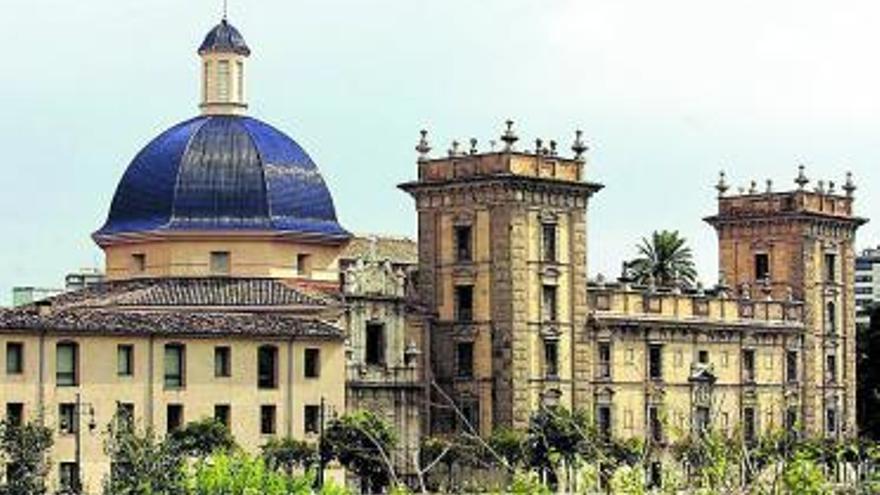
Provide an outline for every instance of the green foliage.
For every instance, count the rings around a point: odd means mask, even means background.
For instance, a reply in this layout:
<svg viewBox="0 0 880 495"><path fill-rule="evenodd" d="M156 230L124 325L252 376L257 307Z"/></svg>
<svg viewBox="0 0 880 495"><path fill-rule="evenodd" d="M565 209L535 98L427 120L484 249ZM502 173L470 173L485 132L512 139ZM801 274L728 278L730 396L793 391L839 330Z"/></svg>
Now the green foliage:
<svg viewBox="0 0 880 495"><path fill-rule="evenodd" d="M110 459L112 467L110 475L104 482L104 495L175 495L184 493L185 479L184 467L185 459L181 451L170 441L160 441L150 429L141 433L127 423L113 420L107 428L105 444L105 451Z"/></svg>
<svg viewBox="0 0 880 495"><path fill-rule="evenodd" d="M638 282L648 284L652 278L659 286L672 286L677 285L692 286L695 282L697 277L691 249L686 245L686 239L680 236L678 231L663 231L654 231L651 238L643 238L641 242L637 247L639 254L637 258L627 263L628 271L627 275L633 278Z"/></svg>
<svg viewBox="0 0 880 495"><path fill-rule="evenodd" d="M543 484L535 473L524 473L518 470L514 475L511 483L508 488L504 491L505 494L526 495L549 495L553 493L550 488Z"/></svg>
<svg viewBox="0 0 880 495"><path fill-rule="evenodd" d="M612 493L623 495L643 495L647 493L644 468L627 465L623 465L614 470L609 483Z"/></svg>
<svg viewBox="0 0 880 495"><path fill-rule="evenodd" d="M783 474L783 480L785 488L788 493L802 495L823 495L832 493L821 469L809 455L799 451L786 465Z"/></svg>
<svg viewBox="0 0 880 495"><path fill-rule="evenodd" d="M334 459L351 472L359 477L370 493L379 493L392 482L393 471L390 465L390 456L397 442L395 433L389 424L371 411L355 411L332 421L327 428L321 443L320 454L322 462L326 463Z"/></svg>
<svg viewBox="0 0 880 495"><path fill-rule="evenodd" d="M279 439L273 438L261 448L263 460L271 469L278 470L280 469L289 474L297 468L308 470L319 462L317 449L314 445L307 442L290 438Z"/></svg>
<svg viewBox="0 0 880 495"><path fill-rule="evenodd" d="M214 419L208 418L189 423L184 427L175 431L171 434L170 439L174 444L184 455L194 458L204 458L215 453L230 452L236 447L235 440L227 427Z"/></svg>
<svg viewBox="0 0 880 495"><path fill-rule="evenodd" d="M266 465L262 458L255 458L242 453L230 454L215 454L204 460L197 462L193 471L188 478L187 487L189 495L304 495L311 494L314 480L312 475L296 477L275 471Z"/></svg>
<svg viewBox="0 0 880 495"><path fill-rule="evenodd" d="M544 471L554 471L563 463L573 466L575 459L579 456L588 460L595 459L598 454L597 447L603 443L586 415L580 412L573 413L563 407L556 406L543 408L532 416L527 433L527 442L530 467Z"/></svg>
<svg viewBox="0 0 880 495"><path fill-rule="evenodd" d="M739 484L739 469L742 459L741 443L734 437L728 437L715 431L710 431L699 435L690 435L672 446L673 455L684 467L689 474L689 483L692 487L716 490L727 490Z"/></svg>
<svg viewBox="0 0 880 495"><path fill-rule="evenodd" d="M19 426L0 421L0 459L7 469L6 484L0 484L0 495L41 495L46 493L46 478L49 469L48 452L53 444L52 432L48 428L35 424L30 423Z"/></svg>
<svg viewBox="0 0 880 495"><path fill-rule="evenodd" d="M502 457L510 468L517 468L524 464L527 459L528 453L528 440L526 434L521 431L503 427L495 430L489 438L488 443L491 449L501 457Z"/></svg>

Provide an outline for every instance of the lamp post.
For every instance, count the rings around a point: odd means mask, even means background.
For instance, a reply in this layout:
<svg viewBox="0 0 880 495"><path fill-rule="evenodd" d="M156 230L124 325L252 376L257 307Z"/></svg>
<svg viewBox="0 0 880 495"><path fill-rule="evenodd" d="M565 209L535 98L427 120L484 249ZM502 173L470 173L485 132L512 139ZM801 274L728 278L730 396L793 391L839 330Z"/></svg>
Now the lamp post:
<svg viewBox="0 0 880 495"><path fill-rule="evenodd" d="M82 402L81 394L77 393L75 406L74 408L73 427L75 435L75 471L72 489L74 494L82 494L82 431L81 427L83 412L83 407L87 407L89 420L88 424L89 432L93 432L97 426L95 420L94 408L92 404Z"/></svg>

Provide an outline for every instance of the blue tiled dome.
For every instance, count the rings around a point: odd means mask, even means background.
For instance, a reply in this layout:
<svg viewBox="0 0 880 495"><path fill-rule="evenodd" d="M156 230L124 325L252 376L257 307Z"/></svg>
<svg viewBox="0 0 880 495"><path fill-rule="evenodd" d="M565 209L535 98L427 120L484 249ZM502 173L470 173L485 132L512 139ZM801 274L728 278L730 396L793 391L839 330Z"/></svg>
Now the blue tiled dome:
<svg viewBox="0 0 880 495"><path fill-rule="evenodd" d="M220 24L214 27L205 37L198 51L199 55L211 52L231 52L247 56L250 54L250 50L240 32L225 19L223 19Z"/></svg>
<svg viewBox="0 0 880 495"><path fill-rule="evenodd" d="M293 233L324 238L344 239L351 236L337 221L331 195L315 164L301 147L289 137L267 124L249 117L221 115L197 117L172 127L148 144L130 164L117 188L106 224L93 235L98 242L119 234L165 231L257 230Z"/></svg>

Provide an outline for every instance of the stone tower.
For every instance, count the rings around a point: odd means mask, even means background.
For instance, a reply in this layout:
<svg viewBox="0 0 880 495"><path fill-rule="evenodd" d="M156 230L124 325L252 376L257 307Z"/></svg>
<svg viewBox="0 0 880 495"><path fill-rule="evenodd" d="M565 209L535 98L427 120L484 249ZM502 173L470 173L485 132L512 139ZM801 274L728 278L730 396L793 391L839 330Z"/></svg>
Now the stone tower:
<svg viewBox="0 0 880 495"><path fill-rule="evenodd" d="M587 315L586 211L589 198L602 186L585 181L585 146L578 131L573 158L559 157L554 142L536 141L534 151L517 151L512 122L508 122L500 150L478 152L475 139L468 150L454 142L446 157L432 158L424 131L419 145L418 180L399 186L416 199L419 228L419 289L423 303L433 312L430 356L436 384L434 402L456 401L461 415L448 408L438 407L432 416L433 429L440 432L455 425L488 434L497 425L524 427L542 400L569 406L586 399L589 376L577 376L590 370L588 345L583 336Z"/></svg>
<svg viewBox="0 0 880 495"><path fill-rule="evenodd" d="M804 302L803 375L801 386L803 428L810 434L832 436L856 436L855 417L856 372L854 302L854 242L856 231L866 220L855 216L853 210L855 186L849 173L841 192L836 191L834 183L819 181L815 188L808 189L809 182L801 166L794 191L774 192L770 180L762 192L753 181L750 190L727 196L728 186L722 173L718 186L718 213L705 219L717 230L719 242L719 261L722 283L734 284L737 289L754 297L793 298Z"/></svg>

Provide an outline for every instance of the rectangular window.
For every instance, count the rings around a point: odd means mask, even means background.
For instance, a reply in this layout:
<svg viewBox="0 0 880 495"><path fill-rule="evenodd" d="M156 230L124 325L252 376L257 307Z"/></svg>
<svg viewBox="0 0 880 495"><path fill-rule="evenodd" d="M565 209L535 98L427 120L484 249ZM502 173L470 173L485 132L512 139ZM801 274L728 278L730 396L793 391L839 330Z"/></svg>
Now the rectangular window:
<svg viewBox="0 0 880 495"><path fill-rule="evenodd" d="M231 348L227 346L219 346L214 348L214 369L215 377L231 377Z"/></svg>
<svg viewBox="0 0 880 495"><path fill-rule="evenodd" d="M237 85L237 96L238 102L243 103L244 101L244 66L243 62L239 61L236 63Z"/></svg>
<svg viewBox="0 0 880 495"><path fill-rule="evenodd" d="M545 376L549 378L554 378L558 377L558 341L549 339L544 341L544 354Z"/></svg>
<svg viewBox="0 0 880 495"><path fill-rule="evenodd" d="M553 285L543 285L542 290L542 312L543 320L553 322L557 321L558 314L557 311L557 287Z"/></svg>
<svg viewBox="0 0 880 495"><path fill-rule="evenodd" d="M455 226L454 230L455 240L455 245L456 261L461 262L469 262L473 260L472 245L472 230L470 226Z"/></svg>
<svg viewBox="0 0 880 495"><path fill-rule="evenodd" d="M203 102L206 102L209 98L209 90L208 83L210 79L210 75L211 65L210 61L205 61L203 67L203 79L202 77L203 87L202 89L203 93Z"/></svg>
<svg viewBox="0 0 880 495"><path fill-rule="evenodd" d="M217 83L218 91L218 101L223 102L228 102L230 99L230 66L228 60L219 60L218 65Z"/></svg>
<svg viewBox="0 0 880 495"><path fill-rule="evenodd" d="M259 346L258 353L258 388L263 389L272 389L277 388L278 384L278 349L274 346Z"/></svg>
<svg viewBox="0 0 880 495"><path fill-rule="evenodd" d="M662 423L660 419L659 410L657 406L649 406L648 411L648 418L650 437L655 443L661 443L663 440Z"/></svg>
<svg viewBox="0 0 880 495"><path fill-rule="evenodd" d="M649 358L648 362L649 374L649 378L653 380L662 380L662 345L649 345Z"/></svg>
<svg viewBox="0 0 880 495"><path fill-rule="evenodd" d="M598 365L597 370L597 377L600 379L611 379L611 344L606 342L602 342L598 344L597 354L598 352L597 361Z"/></svg>
<svg viewBox="0 0 880 495"><path fill-rule="evenodd" d="M824 266L825 282L836 282L836 255L832 253L826 253L824 257Z"/></svg>
<svg viewBox="0 0 880 495"><path fill-rule="evenodd" d="M216 251L210 253L210 270L212 275L228 275L230 272L230 253L227 251Z"/></svg>
<svg viewBox="0 0 880 495"><path fill-rule="evenodd" d="M219 423L223 425L228 429L230 426L231 413L230 412L230 405L226 404L218 404L214 406L214 420Z"/></svg>
<svg viewBox="0 0 880 495"><path fill-rule="evenodd" d="M751 349L744 349L742 357L743 379L747 382L755 382L755 351Z"/></svg>
<svg viewBox="0 0 880 495"><path fill-rule="evenodd" d="M785 425L786 429L789 434L793 434L797 432L798 426L798 417L797 408L792 406L786 409L785 418Z"/></svg>
<svg viewBox="0 0 880 495"><path fill-rule="evenodd" d="M473 321L473 287L469 285L455 286L455 313L457 321L468 322Z"/></svg>
<svg viewBox="0 0 880 495"><path fill-rule="evenodd" d="M144 273L146 270L146 254L142 253L135 253L131 255L132 269L133 273Z"/></svg>
<svg viewBox="0 0 880 495"><path fill-rule="evenodd" d="M769 280L770 276L770 272L769 255L765 253L759 253L755 255L755 279L759 281L765 280Z"/></svg>
<svg viewBox="0 0 880 495"><path fill-rule="evenodd" d="M706 350L699 350L698 353L698 363L705 365L709 364L709 352Z"/></svg>
<svg viewBox="0 0 880 495"><path fill-rule="evenodd" d="M314 348L307 348L304 352L304 374L305 378L318 378L320 375L320 349Z"/></svg>
<svg viewBox="0 0 880 495"><path fill-rule="evenodd" d="M837 433L837 413L836 409L832 408L828 408L826 411L826 430L829 435L835 436Z"/></svg>
<svg viewBox="0 0 880 495"><path fill-rule="evenodd" d="M597 419L597 427L599 435L602 439L606 440L610 439L612 435L611 408L608 406L601 405L597 407L596 421Z"/></svg>
<svg viewBox="0 0 880 495"><path fill-rule="evenodd" d="M297 254L296 261L297 275L300 277L305 277L307 278L311 276L311 271L310 254Z"/></svg>
<svg viewBox="0 0 880 495"><path fill-rule="evenodd" d="M753 407L745 407L743 410L743 430L744 440L747 442L753 442L756 437L756 415Z"/></svg>
<svg viewBox="0 0 880 495"><path fill-rule="evenodd" d="M475 400L467 400L461 402L459 406L463 418L459 417L459 431L470 433L479 434L480 430L480 413L479 402Z"/></svg>
<svg viewBox="0 0 880 495"><path fill-rule="evenodd" d="M185 347L180 344L166 344L164 351L164 382L165 388L172 389L177 389L185 387Z"/></svg>
<svg viewBox="0 0 880 495"><path fill-rule="evenodd" d="M462 378L469 378L473 376L473 372L474 346L473 342L458 342L456 346L456 354L457 358L456 363L456 367L457 375Z"/></svg>
<svg viewBox="0 0 880 495"><path fill-rule="evenodd" d="M557 225L552 223L542 224L542 259L546 262L557 262Z"/></svg>
<svg viewBox="0 0 880 495"><path fill-rule="evenodd" d="M76 404L72 403L60 403L58 411L58 426L60 434L71 434L76 432L78 428L76 415Z"/></svg>
<svg viewBox="0 0 880 495"><path fill-rule="evenodd" d="M836 383L837 379L836 355L826 355L826 381L831 384Z"/></svg>
<svg viewBox="0 0 880 495"><path fill-rule="evenodd" d="M316 405L306 405L304 408L304 430L306 434L318 434L320 429L320 406Z"/></svg>
<svg viewBox="0 0 880 495"><path fill-rule="evenodd" d="M381 323L367 323L366 328L366 338L365 361L367 365L375 365L380 366L385 364L385 326Z"/></svg>
<svg viewBox="0 0 880 495"><path fill-rule="evenodd" d="M134 346L125 344L127 345L117 345L117 374L120 376L132 376L134 373Z"/></svg>
<svg viewBox="0 0 880 495"><path fill-rule="evenodd" d="M61 493L79 493L78 486L77 487L79 480L77 463L73 462L61 462L59 465L59 485L61 489Z"/></svg>
<svg viewBox="0 0 880 495"><path fill-rule="evenodd" d="M74 343L59 343L56 347L56 385L62 387L73 386L77 386L78 382L78 346Z"/></svg>
<svg viewBox="0 0 880 495"><path fill-rule="evenodd" d="M166 432L171 433L179 429L183 426L184 418L184 407L180 404L168 404L166 410Z"/></svg>
<svg viewBox="0 0 880 495"><path fill-rule="evenodd" d="M826 305L826 311L825 316L827 333L831 335L836 335L836 306L834 302L828 302Z"/></svg>
<svg viewBox="0 0 880 495"><path fill-rule="evenodd" d="M786 352L786 378L788 382L798 382L798 355L797 351L792 351L790 350Z"/></svg>
<svg viewBox="0 0 880 495"><path fill-rule="evenodd" d="M6 343L6 370L7 374L12 375L22 374L24 369L24 346L22 343L12 342Z"/></svg>
<svg viewBox="0 0 880 495"><path fill-rule="evenodd" d="M276 405L262 405L260 409L260 416L261 434L266 435L274 435L276 432Z"/></svg>
<svg viewBox="0 0 880 495"><path fill-rule="evenodd" d="M695 429L698 434L703 434L708 432L710 424L710 411L708 407L702 406L697 406L694 412L694 425Z"/></svg>
<svg viewBox="0 0 880 495"><path fill-rule="evenodd" d="M24 419L24 403L6 403L6 413L5 417L8 424L12 426L19 426L23 425Z"/></svg>
<svg viewBox="0 0 880 495"><path fill-rule="evenodd" d="M116 415L117 425L122 429L132 430L135 423L135 407L133 403L129 403L117 402Z"/></svg>

